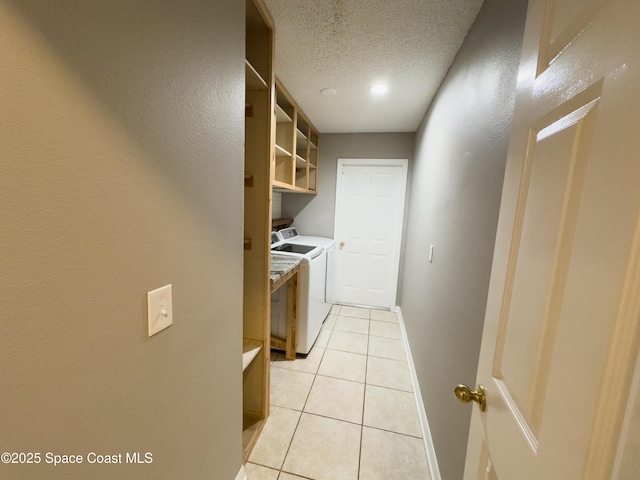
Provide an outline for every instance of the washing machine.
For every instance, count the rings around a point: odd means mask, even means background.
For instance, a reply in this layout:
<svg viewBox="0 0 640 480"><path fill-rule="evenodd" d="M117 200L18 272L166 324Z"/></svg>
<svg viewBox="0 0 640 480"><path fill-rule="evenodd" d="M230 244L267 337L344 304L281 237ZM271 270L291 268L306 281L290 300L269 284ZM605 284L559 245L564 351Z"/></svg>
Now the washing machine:
<svg viewBox="0 0 640 480"><path fill-rule="evenodd" d="M336 252L334 239L323 237L301 235L296 227L289 227L280 230L277 234L280 239L289 243L323 247L327 253L326 258L325 293L325 302L330 310L335 298L334 293L334 285L336 258Z"/></svg>
<svg viewBox="0 0 640 480"><path fill-rule="evenodd" d="M307 245L302 243L283 240L279 233L273 232L271 236L271 253L280 255L295 256L300 259L298 278L297 305L296 353L308 354L317 338L323 323L330 309L326 302L326 279L327 253L324 247L317 245ZM271 334L282 339L286 337L287 288L280 288L271 295Z"/></svg>

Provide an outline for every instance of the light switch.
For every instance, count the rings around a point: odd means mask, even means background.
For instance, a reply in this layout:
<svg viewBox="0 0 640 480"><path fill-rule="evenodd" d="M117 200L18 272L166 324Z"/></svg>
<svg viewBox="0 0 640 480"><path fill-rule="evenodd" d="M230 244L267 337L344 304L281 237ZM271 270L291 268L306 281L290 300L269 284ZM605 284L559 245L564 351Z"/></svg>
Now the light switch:
<svg viewBox="0 0 640 480"><path fill-rule="evenodd" d="M173 321L172 312L172 285L170 284L147 293L148 313L148 336L151 336L172 325Z"/></svg>
<svg viewBox="0 0 640 480"><path fill-rule="evenodd" d="M429 250L429 254L428 259L429 263L432 263L433 261L434 245L430 245Z"/></svg>

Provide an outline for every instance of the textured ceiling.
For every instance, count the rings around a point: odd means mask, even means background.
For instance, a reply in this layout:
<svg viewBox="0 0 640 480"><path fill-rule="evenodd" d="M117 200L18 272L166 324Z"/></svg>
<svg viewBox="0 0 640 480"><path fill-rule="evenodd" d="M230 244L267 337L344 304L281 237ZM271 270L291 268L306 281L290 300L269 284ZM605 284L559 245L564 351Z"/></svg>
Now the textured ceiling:
<svg viewBox="0 0 640 480"><path fill-rule="evenodd" d="M443 77L450 66L481 6L483 0L264 0L274 20L276 32L275 74L321 133L368 132L412 132L416 130ZM368 91L371 85L381 81L388 85L389 91L383 98L373 98ZM320 94L324 88L336 89L336 94L330 97Z"/></svg>

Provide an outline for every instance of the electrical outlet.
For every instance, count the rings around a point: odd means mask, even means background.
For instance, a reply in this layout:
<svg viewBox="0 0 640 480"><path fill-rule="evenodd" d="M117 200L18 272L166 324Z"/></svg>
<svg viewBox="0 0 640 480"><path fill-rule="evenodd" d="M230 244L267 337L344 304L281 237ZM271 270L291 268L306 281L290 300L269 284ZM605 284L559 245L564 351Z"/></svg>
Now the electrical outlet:
<svg viewBox="0 0 640 480"><path fill-rule="evenodd" d="M148 313L148 335L149 337L172 325L173 321L172 310L172 285L170 284L147 293Z"/></svg>

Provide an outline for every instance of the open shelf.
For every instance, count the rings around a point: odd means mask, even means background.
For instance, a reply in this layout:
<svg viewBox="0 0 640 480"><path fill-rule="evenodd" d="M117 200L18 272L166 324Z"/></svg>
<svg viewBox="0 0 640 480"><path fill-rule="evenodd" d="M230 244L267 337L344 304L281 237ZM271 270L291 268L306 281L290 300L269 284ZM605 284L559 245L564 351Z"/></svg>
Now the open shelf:
<svg viewBox="0 0 640 480"><path fill-rule="evenodd" d="M245 72L246 90L260 90L267 91L268 87L267 83L258 72L251 64L248 60L245 60Z"/></svg>
<svg viewBox="0 0 640 480"><path fill-rule="evenodd" d="M287 113L281 105L276 104L276 122L280 123L284 123L293 122L293 120L289 113Z"/></svg>
<svg viewBox="0 0 640 480"><path fill-rule="evenodd" d="M317 188L318 133L281 83L276 78L276 95L275 118L276 122L275 155L275 174L273 183L274 191L281 192L309 193L316 194Z"/></svg>
<svg viewBox="0 0 640 480"><path fill-rule="evenodd" d="M259 341L244 339L243 342L243 358L242 356L243 364L243 371L247 369L247 368L260 352L263 347L263 343Z"/></svg>
<svg viewBox="0 0 640 480"><path fill-rule="evenodd" d="M243 430L242 434L243 454L243 462L247 461L250 453L255 445L266 421L267 420L259 418L259 415L251 415L246 413L243 417Z"/></svg>
<svg viewBox="0 0 640 480"><path fill-rule="evenodd" d="M299 155L296 155L296 169L299 169L306 168L307 162L307 160Z"/></svg>
<svg viewBox="0 0 640 480"><path fill-rule="evenodd" d="M306 149L307 143L307 137L303 132L298 129L296 129L296 136L297 148L300 149Z"/></svg>
<svg viewBox="0 0 640 480"><path fill-rule="evenodd" d="M292 156L291 152L288 151L280 145L276 144L275 147L275 152L276 156L292 157L290 156Z"/></svg>

